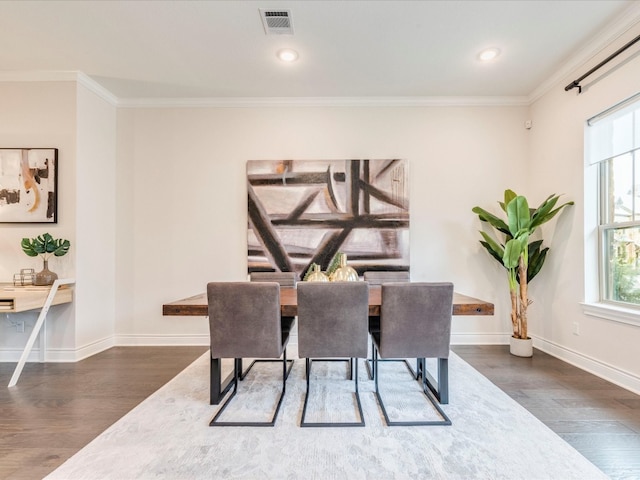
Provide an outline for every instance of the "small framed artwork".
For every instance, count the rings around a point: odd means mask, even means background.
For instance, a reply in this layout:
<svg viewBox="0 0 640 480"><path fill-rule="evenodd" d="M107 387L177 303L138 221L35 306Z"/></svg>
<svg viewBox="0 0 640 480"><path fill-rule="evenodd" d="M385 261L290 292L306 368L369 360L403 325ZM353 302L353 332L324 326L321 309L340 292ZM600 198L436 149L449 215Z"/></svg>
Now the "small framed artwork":
<svg viewBox="0 0 640 480"><path fill-rule="evenodd" d="M57 169L58 149L52 148L0 148L0 223L57 223Z"/></svg>

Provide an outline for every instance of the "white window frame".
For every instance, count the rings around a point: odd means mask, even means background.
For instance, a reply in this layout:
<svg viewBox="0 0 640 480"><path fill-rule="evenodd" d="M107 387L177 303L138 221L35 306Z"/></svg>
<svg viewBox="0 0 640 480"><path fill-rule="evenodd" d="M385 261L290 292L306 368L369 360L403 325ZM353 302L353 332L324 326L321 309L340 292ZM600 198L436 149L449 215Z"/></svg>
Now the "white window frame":
<svg viewBox="0 0 640 480"><path fill-rule="evenodd" d="M585 151L587 162L587 172L592 168L597 170L597 204L598 210L596 223L597 237L597 285L598 298L589 301L589 287L585 285L585 296L588 300L582 304L584 313L589 315L636 326L640 326L640 304L617 301L608 299L609 276L608 263L609 248L606 239L607 232L621 228L636 227L640 228L640 221L621 222L615 223L612 218L608 223L604 223L603 215L605 211L608 192L607 170L606 161L626 153L632 153L631 161L640 160L640 145L637 138L631 146L625 145L623 149L608 146L602 147L601 138L606 143L607 137L600 132L595 135L589 131L594 124L610 116L614 118L617 112L640 107L640 93L637 94L588 120L585 130ZM594 175L586 173L585 180L592 179ZM636 127L632 126L631 133L635 132L638 138ZM588 247L585 252L590 251L596 253ZM587 230L585 240L589 237Z"/></svg>

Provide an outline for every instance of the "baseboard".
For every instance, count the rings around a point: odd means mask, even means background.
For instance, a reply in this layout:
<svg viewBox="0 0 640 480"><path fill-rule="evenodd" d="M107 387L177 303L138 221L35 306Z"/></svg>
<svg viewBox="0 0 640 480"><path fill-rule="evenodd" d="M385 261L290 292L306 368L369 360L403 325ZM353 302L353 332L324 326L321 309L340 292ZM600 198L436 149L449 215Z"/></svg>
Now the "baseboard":
<svg viewBox="0 0 640 480"><path fill-rule="evenodd" d="M601 378L637 394L640 394L640 377L631 373L591 357L559 345L536 336L532 336L534 347L544 352Z"/></svg>
<svg viewBox="0 0 640 480"><path fill-rule="evenodd" d="M4 348L0 350L0 362L17 363L22 355L23 349L17 348ZM39 349L34 347L27 358L27 362L39 362Z"/></svg>
<svg viewBox="0 0 640 480"><path fill-rule="evenodd" d="M46 348L46 362L63 363L71 363L79 361L94 355L115 346L115 338L111 336L85 345L75 349L71 348ZM6 362L17 363L22 355L23 350L19 348L8 348L4 349L0 349L0 362ZM27 362L40 362L40 347L34 345L27 359Z"/></svg>
<svg viewBox="0 0 640 480"><path fill-rule="evenodd" d="M79 361L101 352L106 350L116 345L114 336L112 335L103 339L90 343L75 349L75 360L69 360L72 361ZM54 357L56 350L47 349L47 361L66 361L68 360L58 360Z"/></svg>

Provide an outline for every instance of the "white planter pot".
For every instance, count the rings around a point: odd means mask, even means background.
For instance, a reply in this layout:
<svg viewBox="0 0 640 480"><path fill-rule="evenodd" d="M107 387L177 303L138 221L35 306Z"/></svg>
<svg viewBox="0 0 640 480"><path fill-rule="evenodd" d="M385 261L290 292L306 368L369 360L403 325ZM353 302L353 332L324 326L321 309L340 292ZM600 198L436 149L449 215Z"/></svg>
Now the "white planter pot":
<svg viewBox="0 0 640 480"><path fill-rule="evenodd" d="M521 357L532 357L533 352L532 345L532 338L522 339L511 337L510 340L510 354Z"/></svg>

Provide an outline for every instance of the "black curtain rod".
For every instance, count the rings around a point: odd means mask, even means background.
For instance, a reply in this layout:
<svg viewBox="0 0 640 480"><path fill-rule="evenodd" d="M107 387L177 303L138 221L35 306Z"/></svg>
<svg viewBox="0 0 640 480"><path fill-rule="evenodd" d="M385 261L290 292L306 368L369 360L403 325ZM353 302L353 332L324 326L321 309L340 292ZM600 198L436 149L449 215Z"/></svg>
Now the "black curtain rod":
<svg viewBox="0 0 640 480"><path fill-rule="evenodd" d="M572 89L577 87L580 94L582 91L582 87L580 86L580 82L587 77L606 64L627 49L639 41L640 41L640 35L639 35L614 53L601 62L583 75L569 84L565 87L565 91L568 91Z"/></svg>

